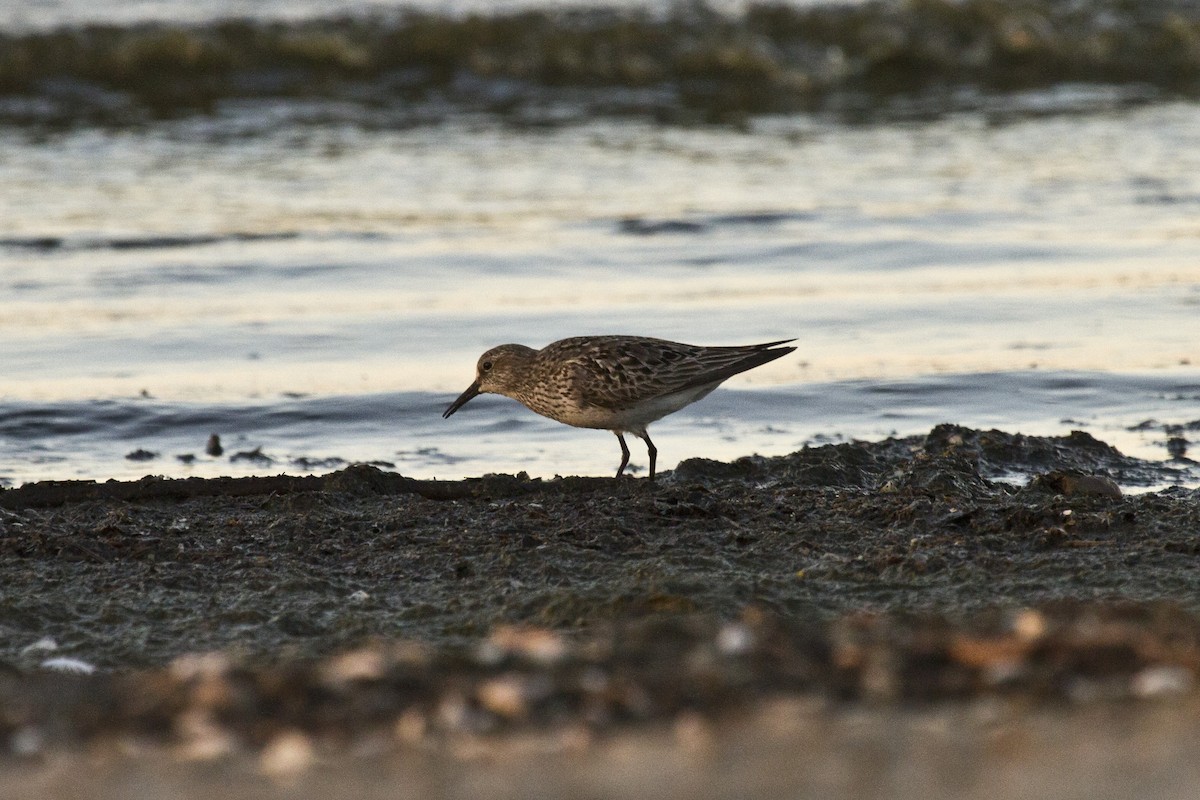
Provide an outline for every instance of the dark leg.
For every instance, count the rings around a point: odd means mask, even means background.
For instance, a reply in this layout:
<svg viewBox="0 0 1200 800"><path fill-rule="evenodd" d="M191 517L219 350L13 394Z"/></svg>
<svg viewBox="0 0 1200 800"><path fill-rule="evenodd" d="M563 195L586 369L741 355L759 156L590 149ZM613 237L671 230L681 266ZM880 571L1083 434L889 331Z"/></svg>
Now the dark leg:
<svg viewBox="0 0 1200 800"><path fill-rule="evenodd" d="M622 459L616 474L616 477L621 477L625 468L628 464L630 457L630 452L622 433L617 432L616 434L622 451Z"/></svg>
<svg viewBox="0 0 1200 800"><path fill-rule="evenodd" d="M646 442L649 458L649 477L652 481L655 475L655 470L657 453L657 449L651 440L647 433L639 435Z"/></svg>

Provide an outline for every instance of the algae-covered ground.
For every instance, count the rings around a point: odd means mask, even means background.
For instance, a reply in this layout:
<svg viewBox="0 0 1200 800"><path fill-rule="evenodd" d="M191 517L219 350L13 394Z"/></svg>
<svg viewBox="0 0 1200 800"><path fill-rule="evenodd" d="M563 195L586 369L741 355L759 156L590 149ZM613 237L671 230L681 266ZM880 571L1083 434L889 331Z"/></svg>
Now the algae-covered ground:
<svg viewBox="0 0 1200 800"><path fill-rule="evenodd" d="M1121 765L1125 789L1147 769L1162 777L1147 797L1174 797L1196 778L1200 647L1200 491L1166 484L1196 482L1196 465L1182 457L1166 464L1130 459L1084 433L1049 439L941 425L925 437L809 448L785 457L685 462L656 480L493 476L458 482L417 481L362 465L323 477L43 483L0 492L0 740L7 754L0 776L4 796L66 796L86 778L87 796L282 794L301 796L511 796L666 796L1017 796L1031 786L1095 789Z"/></svg>

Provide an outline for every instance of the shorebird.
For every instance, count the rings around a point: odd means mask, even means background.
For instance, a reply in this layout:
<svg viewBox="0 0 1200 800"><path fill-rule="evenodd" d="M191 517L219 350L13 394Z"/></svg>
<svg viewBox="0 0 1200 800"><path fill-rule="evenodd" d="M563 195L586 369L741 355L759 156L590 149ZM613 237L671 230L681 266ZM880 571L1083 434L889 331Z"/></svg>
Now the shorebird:
<svg viewBox="0 0 1200 800"><path fill-rule="evenodd" d="M536 413L575 427L611 430L617 437L623 454L616 476L620 477L629 463L630 452L623 434L630 433L646 441L651 479L655 474L657 451L647 432L648 425L708 395L726 379L791 353L796 347L780 347L794 339L744 346L720 347L698 346L645 337L612 335L567 338L536 350L520 344L504 344L486 351L477 362L475 381L442 413L446 419L478 394L497 393L516 400Z"/></svg>

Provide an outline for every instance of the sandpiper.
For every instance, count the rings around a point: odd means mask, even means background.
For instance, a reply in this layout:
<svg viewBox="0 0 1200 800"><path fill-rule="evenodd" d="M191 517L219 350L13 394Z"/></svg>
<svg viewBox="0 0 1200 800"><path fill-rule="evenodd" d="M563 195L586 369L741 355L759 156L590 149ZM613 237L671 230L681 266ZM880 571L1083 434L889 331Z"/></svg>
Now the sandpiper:
<svg viewBox="0 0 1200 800"><path fill-rule="evenodd" d="M447 418L470 400L481 393L496 393L515 399L534 412L571 426L611 430L619 440L622 457L616 476L621 477L631 456L623 434L630 433L644 440L648 450L650 479L655 475L657 451L647 432L647 425L708 395L728 378L791 353L796 347L780 347L793 339L746 346L720 347L696 346L647 337L609 335L562 339L537 350L518 344L504 344L486 351L478 361L475 381L447 408L442 417Z"/></svg>

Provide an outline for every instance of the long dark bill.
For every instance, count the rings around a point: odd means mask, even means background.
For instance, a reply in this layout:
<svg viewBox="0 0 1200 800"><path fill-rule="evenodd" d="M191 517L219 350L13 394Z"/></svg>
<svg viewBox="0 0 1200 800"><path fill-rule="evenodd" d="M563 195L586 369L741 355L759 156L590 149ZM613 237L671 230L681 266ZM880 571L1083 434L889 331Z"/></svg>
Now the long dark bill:
<svg viewBox="0 0 1200 800"><path fill-rule="evenodd" d="M454 401L450 405L443 414L443 418L447 418L453 414L460 408L473 398L480 394L479 381L474 382Z"/></svg>

